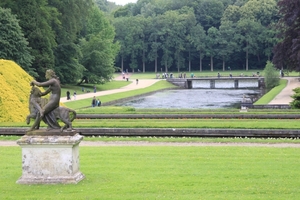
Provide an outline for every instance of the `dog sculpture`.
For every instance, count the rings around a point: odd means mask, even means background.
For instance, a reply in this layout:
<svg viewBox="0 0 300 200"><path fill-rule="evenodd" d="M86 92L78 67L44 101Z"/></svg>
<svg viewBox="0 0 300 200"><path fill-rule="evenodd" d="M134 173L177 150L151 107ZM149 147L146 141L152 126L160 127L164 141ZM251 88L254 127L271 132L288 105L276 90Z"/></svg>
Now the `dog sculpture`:
<svg viewBox="0 0 300 200"><path fill-rule="evenodd" d="M43 106L48 103L48 99L44 98L40 98L43 94L38 87L33 86L30 93L29 106L29 108L30 114L27 116L26 121L27 124L30 124L30 120L31 118L35 119L34 123L29 130L30 131L34 130L35 129L39 129L41 119L40 114L41 111ZM62 106L58 107L52 111L57 119L59 119L66 124L61 128L61 132L65 129L67 129L67 131L71 131L73 130L72 126L72 122L76 117L76 111L66 107L60 107ZM72 116L70 119L70 114L72 114Z"/></svg>

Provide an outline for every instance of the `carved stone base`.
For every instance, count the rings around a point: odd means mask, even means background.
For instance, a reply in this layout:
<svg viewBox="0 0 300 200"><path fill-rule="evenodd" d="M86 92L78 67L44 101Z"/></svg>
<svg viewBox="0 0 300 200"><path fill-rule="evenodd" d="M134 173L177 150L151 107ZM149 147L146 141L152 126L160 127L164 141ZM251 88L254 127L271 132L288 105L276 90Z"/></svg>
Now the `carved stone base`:
<svg viewBox="0 0 300 200"><path fill-rule="evenodd" d="M22 175L16 183L23 184L75 184L82 180L85 176L79 171L79 144L84 137L78 134L66 136L60 136L54 134L50 135L49 131L44 130L47 132L46 136L36 135L26 135L17 141L17 144L21 146L22 150Z"/></svg>

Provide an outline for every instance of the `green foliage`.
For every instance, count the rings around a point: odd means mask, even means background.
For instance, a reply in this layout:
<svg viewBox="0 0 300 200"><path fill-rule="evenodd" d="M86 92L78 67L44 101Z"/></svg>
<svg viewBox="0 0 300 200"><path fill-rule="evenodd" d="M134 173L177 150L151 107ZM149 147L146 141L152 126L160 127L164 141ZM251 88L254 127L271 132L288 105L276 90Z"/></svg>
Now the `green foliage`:
<svg viewBox="0 0 300 200"><path fill-rule="evenodd" d="M280 42L276 45L274 49L274 53L273 62L278 69L286 69L290 71L300 71L300 61L299 57L300 45L299 35L300 11L300 5L298 0L282 0L278 2L279 9L279 13L281 16L280 20L278 21L277 28L279 31L279 36Z"/></svg>
<svg viewBox="0 0 300 200"><path fill-rule="evenodd" d="M294 99L290 104L293 109L299 109L300 107L300 87L294 89L292 90L296 93L293 95L292 96L293 100Z"/></svg>
<svg viewBox="0 0 300 200"><path fill-rule="evenodd" d="M265 86L267 89L271 89L276 86L279 85L279 80L280 80L279 76L280 76L278 71L275 69L273 64L269 61L268 61L263 72L264 74L264 78Z"/></svg>
<svg viewBox="0 0 300 200"><path fill-rule="evenodd" d="M229 65L233 69L262 69L266 61L271 59L272 53L271 49L277 41L275 38L276 32L273 25L278 20L276 0L264 0L260 1L254 0L245 1L217 0L206 0L184 1L175 0L173 1L139 1L135 4L126 5L117 11L126 11L124 15L120 13L114 20L117 32L116 39L120 42L121 50L117 63L122 69L130 68L134 70L140 62L147 71L156 71L162 68L164 72L171 71L193 71L199 67L201 72L203 70L225 70ZM136 20L142 16L146 17L150 22L148 26L144 27L142 21ZM140 49L136 51L136 46L142 42L143 38L149 38L145 45L139 45ZM126 22L126 20L134 21L137 23L131 24ZM148 58L145 63L145 57Z"/></svg>
<svg viewBox="0 0 300 200"><path fill-rule="evenodd" d="M31 48L27 45L29 44L23 33L16 16L12 14L10 9L0 8L0 47L1 45L0 52L0 58L3 59L12 60L19 64L22 68L32 75L37 75L35 71L31 66L34 57L30 54Z"/></svg>
<svg viewBox="0 0 300 200"><path fill-rule="evenodd" d="M54 58L53 49L56 45L55 36L54 32L51 26L58 23L57 19L58 13L56 9L47 5L48 0L19 0L13 1L5 0L0 2L0 5L10 8L14 14L16 14L20 21L20 25L25 36L28 39L29 45L31 48L31 55L35 56L31 66L37 74L36 78L40 80L44 80L44 74L46 70L50 68L53 69L54 65Z"/></svg>
<svg viewBox="0 0 300 200"><path fill-rule="evenodd" d="M115 35L113 26L109 22L104 16L103 12L98 9L97 7L93 7L88 16L87 21L87 29L86 38L82 39L80 43L81 49L83 56L81 60L82 65L86 68L83 75L89 77L89 81L92 83L103 83L111 80L112 76L115 71L114 64L114 60L118 52L119 48L118 44L114 42L114 37Z"/></svg>

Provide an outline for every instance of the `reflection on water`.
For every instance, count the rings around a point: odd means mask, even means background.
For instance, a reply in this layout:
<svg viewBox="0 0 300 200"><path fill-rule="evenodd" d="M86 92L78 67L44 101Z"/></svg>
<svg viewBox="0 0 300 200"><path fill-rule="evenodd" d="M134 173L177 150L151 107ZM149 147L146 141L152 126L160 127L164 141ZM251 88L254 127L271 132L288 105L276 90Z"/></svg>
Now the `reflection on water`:
<svg viewBox="0 0 300 200"><path fill-rule="evenodd" d="M258 95L260 94L260 90L240 89L182 89L178 90L167 90L159 92L146 96L140 97L130 101L117 104L115 105L119 106L128 106L138 108L183 108L207 108L211 109L216 108L236 108L240 107L240 104L243 99L243 95L249 96Z"/></svg>

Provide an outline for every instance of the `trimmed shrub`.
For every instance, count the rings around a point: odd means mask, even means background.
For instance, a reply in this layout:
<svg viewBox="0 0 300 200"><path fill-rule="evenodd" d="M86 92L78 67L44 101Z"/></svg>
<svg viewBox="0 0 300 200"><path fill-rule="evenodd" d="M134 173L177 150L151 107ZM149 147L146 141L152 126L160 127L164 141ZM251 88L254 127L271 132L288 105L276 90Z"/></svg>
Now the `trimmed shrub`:
<svg viewBox="0 0 300 200"><path fill-rule="evenodd" d="M34 78L29 75L18 65L14 61L4 60L0 59L0 118L0 122L20 122L25 121L26 117L29 113L29 97L31 88L30 83Z"/></svg>

